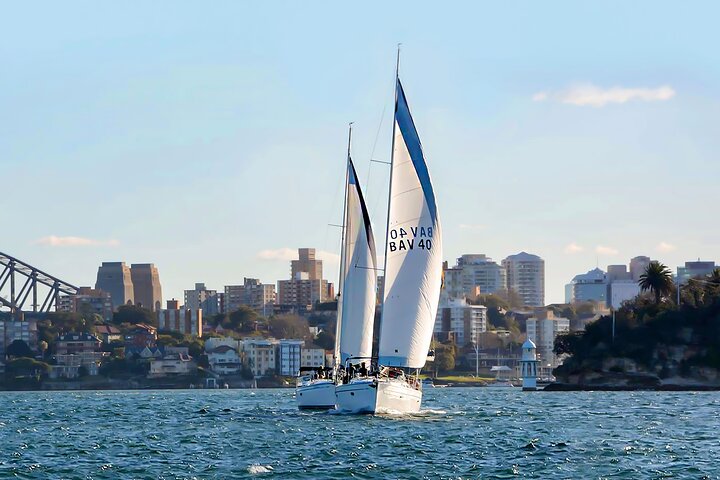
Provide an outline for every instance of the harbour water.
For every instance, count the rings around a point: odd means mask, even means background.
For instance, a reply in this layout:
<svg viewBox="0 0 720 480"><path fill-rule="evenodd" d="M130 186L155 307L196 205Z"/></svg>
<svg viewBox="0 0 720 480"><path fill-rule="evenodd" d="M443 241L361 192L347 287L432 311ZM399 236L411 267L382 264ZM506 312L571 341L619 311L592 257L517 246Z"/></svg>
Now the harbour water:
<svg viewBox="0 0 720 480"><path fill-rule="evenodd" d="M720 478L720 393L712 392L522 392L518 389L430 388L425 390L424 410L418 415L390 416L350 416L296 411L292 390L33 392L0 392L0 478L46 479L50 478L85 479L372 478Z"/></svg>

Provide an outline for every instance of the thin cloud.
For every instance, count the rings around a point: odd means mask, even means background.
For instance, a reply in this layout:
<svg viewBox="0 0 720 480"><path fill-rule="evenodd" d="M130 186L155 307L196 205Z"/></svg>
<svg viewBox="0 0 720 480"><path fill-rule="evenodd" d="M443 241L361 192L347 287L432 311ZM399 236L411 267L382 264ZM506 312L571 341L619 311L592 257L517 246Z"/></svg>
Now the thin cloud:
<svg viewBox="0 0 720 480"><path fill-rule="evenodd" d="M600 245L599 245L595 248L595 252L598 254L611 256L616 255L619 253L617 249L611 247Z"/></svg>
<svg viewBox="0 0 720 480"><path fill-rule="evenodd" d="M256 254L257 259L272 261L289 261L298 258L298 253L297 249L292 249L285 247L284 248L274 249L268 249L262 250Z"/></svg>
<svg viewBox="0 0 720 480"><path fill-rule="evenodd" d="M579 253L585 250L583 246L578 245L574 241L566 246L564 250L566 254L574 254Z"/></svg>
<svg viewBox="0 0 720 480"><path fill-rule="evenodd" d="M477 230L486 228L485 225L477 224L460 224L459 227L460 229L469 230Z"/></svg>
<svg viewBox="0 0 720 480"><path fill-rule="evenodd" d="M535 93L532 97L533 101L543 101L550 100L578 106L602 107L609 104L622 104L632 101L652 102L657 101L666 101L674 97L676 93L674 89L668 85L652 88L643 87L629 88L617 86L608 88L604 88L591 84L573 86L561 91L553 92L546 91Z"/></svg>
<svg viewBox="0 0 720 480"><path fill-rule="evenodd" d="M666 242L662 241L654 248L658 252L664 253L668 253L676 250L678 248L676 246Z"/></svg>
<svg viewBox="0 0 720 480"><path fill-rule="evenodd" d="M56 247L115 247L121 243L116 239L105 240L99 240L81 237L69 236L62 237L53 235L44 237L34 242L35 244Z"/></svg>
<svg viewBox="0 0 720 480"><path fill-rule="evenodd" d="M320 251L316 251L316 258L323 261L328 262L339 263L340 261L340 255L335 253L319 250Z"/></svg>

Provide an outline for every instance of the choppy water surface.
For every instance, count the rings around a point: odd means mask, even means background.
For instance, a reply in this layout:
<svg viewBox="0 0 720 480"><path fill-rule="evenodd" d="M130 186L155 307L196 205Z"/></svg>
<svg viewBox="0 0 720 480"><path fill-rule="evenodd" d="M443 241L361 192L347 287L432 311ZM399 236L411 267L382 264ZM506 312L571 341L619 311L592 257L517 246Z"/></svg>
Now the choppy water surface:
<svg viewBox="0 0 720 480"><path fill-rule="evenodd" d="M426 390L422 414L405 416L353 416L297 412L291 390L265 390L104 392L34 392L0 393L0 478L127 479L333 478L720 478L720 393L618 392L524 393L516 389L449 388Z"/></svg>

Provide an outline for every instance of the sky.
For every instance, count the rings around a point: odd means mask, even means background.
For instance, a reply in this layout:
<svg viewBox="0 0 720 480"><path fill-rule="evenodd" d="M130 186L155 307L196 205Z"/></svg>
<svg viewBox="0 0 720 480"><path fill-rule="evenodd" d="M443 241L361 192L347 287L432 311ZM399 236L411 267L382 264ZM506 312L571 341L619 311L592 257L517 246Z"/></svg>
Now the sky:
<svg viewBox="0 0 720 480"><path fill-rule="evenodd" d="M421 139L436 192L444 236L444 257L452 263L462 253L485 253L497 261L524 250L546 260L546 303L564 301L563 287L576 274L645 254L674 267L698 258L720 261L720 226L715 218L719 172L720 64L718 58L720 5L715 2L357 2L47 2L15 2L4 6L0 26L0 249L78 286L93 285L101 261L152 262L159 268L165 298L179 298L198 281L218 290L252 276L270 284L289 275L289 261L298 247L315 247L325 261L325 277L336 282L341 231L329 224L340 223L348 122L355 122L352 149L380 246L383 238L389 167L369 160L389 161L396 44L402 43L400 74Z"/></svg>

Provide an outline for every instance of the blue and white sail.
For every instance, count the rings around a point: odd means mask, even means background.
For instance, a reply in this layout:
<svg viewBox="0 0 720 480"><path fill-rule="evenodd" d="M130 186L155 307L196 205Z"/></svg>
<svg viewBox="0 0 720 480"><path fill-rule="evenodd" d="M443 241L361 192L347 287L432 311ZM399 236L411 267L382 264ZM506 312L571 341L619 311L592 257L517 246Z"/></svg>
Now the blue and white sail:
<svg viewBox="0 0 720 480"><path fill-rule="evenodd" d="M367 358L368 365L372 352L372 343L376 301L376 285L377 265L375 243L368 212L351 158L348 155L344 243L341 258L341 287L338 311L339 362L344 363L348 358L355 357Z"/></svg>
<svg viewBox="0 0 720 480"><path fill-rule="evenodd" d="M380 334L378 363L382 365L412 368L421 368L425 365L432 337L442 279L442 236L435 195L419 137L412 118L399 77L396 86L396 100L394 122L389 206L388 211L388 232L386 236L384 294Z"/></svg>

